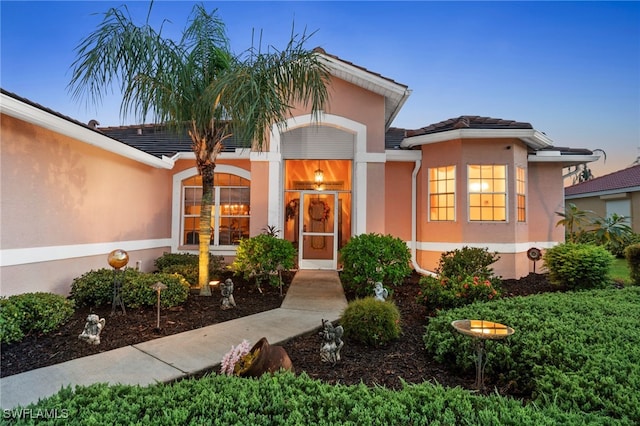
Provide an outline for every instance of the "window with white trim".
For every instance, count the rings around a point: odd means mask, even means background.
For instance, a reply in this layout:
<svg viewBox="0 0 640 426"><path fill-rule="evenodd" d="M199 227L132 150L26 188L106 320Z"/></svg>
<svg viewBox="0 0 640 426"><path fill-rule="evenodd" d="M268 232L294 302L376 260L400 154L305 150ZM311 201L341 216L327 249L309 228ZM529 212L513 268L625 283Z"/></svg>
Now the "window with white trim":
<svg viewBox="0 0 640 426"><path fill-rule="evenodd" d="M517 207L517 222L526 222L526 170L521 167L516 167L516 185Z"/></svg>
<svg viewBox="0 0 640 426"><path fill-rule="evenodd" d="M507 213L506 170L506 165L468 165L468 193L469 205L468 209L470 221L506 222Z"/></svg>
<svg viewBox="0 0 640 426"><path fill-rule="evenodd" d="M429 221L455 221L455 174L456 170L455 166L445 166L443 167L429 168Z"/></svg>
<svg viewBox="0 0 640 426"><path fill-rule="evenodd" d="M237 175L226 173L215 173L214 178L214 200L212 210L211 229L212 227L211 246L223 246L238 245L241 239L249 237L250 211L250 181ZM182 245L199 245L199 229L202 192L202 183L201 176L194 176L183 181L183 216Z"/></svg>

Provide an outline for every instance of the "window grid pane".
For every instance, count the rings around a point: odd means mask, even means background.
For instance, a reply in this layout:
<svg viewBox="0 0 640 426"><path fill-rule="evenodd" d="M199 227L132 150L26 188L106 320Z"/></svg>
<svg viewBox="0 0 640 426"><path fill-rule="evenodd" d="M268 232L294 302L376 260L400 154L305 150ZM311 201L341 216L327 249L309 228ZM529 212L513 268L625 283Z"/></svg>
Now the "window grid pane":
<svg viewBox="0 0 640 426"><path fill-rule="evenodd" d="M468 172L469 212L469 221L506 221L506 165L468 165Z"/></svg>
<svg viewBox="0 0 640 426"><path fill-rule="evenodd" d="M212 232L211 245L217 240L219 245L238 245L240 239L249 237L250 211L250 181L239 176L226 173L215 173L214 178L214 193L219 195L214 199L212 213ZM183 180L184 190L183 245L197 245L199 241L199 222L202 194L201 177L197 176Z"/></svg>
<svg viewBox="0 0 640 426"><path fill-rule="evenodd" d="M517 222L526 222L526 178L525 169L521 167L517 167L516 185L517 201Z"/></svg>
<svg viewBox="0 0 640 426"><path fill-rule="evenodd" d="M429 168L429 221L455 221L455 166L444 166L446 167Z"/></svg>

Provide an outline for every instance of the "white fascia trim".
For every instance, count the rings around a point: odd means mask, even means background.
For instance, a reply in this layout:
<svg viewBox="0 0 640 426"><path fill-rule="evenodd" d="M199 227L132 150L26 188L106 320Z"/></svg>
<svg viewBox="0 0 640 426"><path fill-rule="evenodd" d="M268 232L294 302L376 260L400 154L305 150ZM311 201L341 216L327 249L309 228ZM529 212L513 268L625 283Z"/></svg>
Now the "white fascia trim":
<svg viewBox="0 0 640 426"><path fill-rule="evenodd" d="M0 112L13 117L66 136L73 138L82 142L133 160L155 168L172 169L174 165L173 161L165 156L161 159L113 139L97 132L28 104L22 102L5 94L0 94Z"/></svg>
<svg viewBox="0 0 640 426"><path fill-rule="evenodd" d="M219 153L216 159L227 160L248 159L250 158L251 150L248 148L236 148L234 152L223 152ZM172 161L183 160L196 160L195 154L192 150L188 152L181 152L174 154L171 158Z"/></svg>
<svg viewBox="0 0 640 426"><path fill-rule="evenodd" d="M330 70L331 74L336 74L340 78L340 72L348 74L359 80L367 82L368 84L360 86L375 93L386 96L403 97L408 97L407 91L407 87L398 83L393 82L352 65L347 64L334 58L323 55L320 55Z"/></svg>
<svg viewBox="0 0 640 426"><path fill-rule="evenodd" d="M418 150L401 150L396 149L392 150L385 150L386 156L386 161L407 162L413 162L418 161L422 159L422 152Z"/></svg>
<svg viewBox="0 0 640 426"><path fill-rule="evenodd" d="M528 162L537 163L566 163L567 166L577 164L587 163L596 161L601 157L598 155L575 155L567 154L563 155L558 151L550 151L559 153L556 155L548 155L528 154Z"/></svg>
<svg viewBox="0 0 640 426"><path fill-rule="evenodd" d="M356 151L354 160L355 162L378 163L385 163L387 159L385 153L357 152Z"/></svg>
<svg viewBox="0 0 640 426"><path fill-rule="evenodd" d="M126 251L135 251L168 247L172 244L170 239L152 239L148 240L142 240L85 244L37 247L14 249L6 249L0 250L0 267L10 266L53 261L87 257L101 255L105 255L105 268L107 264L106 256L112 251L116 249L122 249Z"/></svg>
<svg viewBox="0 0 640 426"><path fill-rule="evenodd" d="M281 161L283 156L279 153L262 151L263 152L251 152L248 158L253 162L266 161L266 162L273 161Z"/></svg>
<svg viewBox="0 0 640 426"><path fill-rule="evenodd" d="M507 253L521 253L526 252L529 248L534 247L544 249L548 249L560 243L552 241L537 241L535 242L513 243L480 243L458 242L417 242L418 250L425 251L442 252L451 251L465 247L478 248L487 248L490 252Z"/></svg>
<svg viewBox="0 0 640 426"><path fill-rule="evenodd" d="M625 193L636 192L640 191L640 186L633 186L635 187L630 187L604 191L597 191L578 194L570 195L565 195L565 199L569 200L571 199L575 199L593 197L597 197L616 194Z"/></svg>
<svg viewBox="0 0 640 426"><path fill-rule="evenodd" d="M404 148L412 148L416 146L441 142L459 139L489 139L512 138L518 138L534 149L540 149L552 146L552 140L543 133L533 129L482 129L464 128L406 138L401 142L400 146Z"/></svg>

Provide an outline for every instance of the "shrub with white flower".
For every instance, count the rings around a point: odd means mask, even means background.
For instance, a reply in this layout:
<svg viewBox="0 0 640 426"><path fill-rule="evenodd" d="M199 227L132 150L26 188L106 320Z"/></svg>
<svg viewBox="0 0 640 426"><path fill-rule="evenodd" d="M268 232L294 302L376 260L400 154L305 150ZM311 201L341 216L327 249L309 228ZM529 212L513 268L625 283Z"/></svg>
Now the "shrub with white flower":
<svg viewBox="0 0 640 426"><path fill-rule="evenodd" d="M238 361L244 356L249 353L251 347L249 342L245 338L240 344L236 346L232 346L230 351L225 354L221 362L221 374L225 374L230 376L234 374L234 368Z"/></svg>

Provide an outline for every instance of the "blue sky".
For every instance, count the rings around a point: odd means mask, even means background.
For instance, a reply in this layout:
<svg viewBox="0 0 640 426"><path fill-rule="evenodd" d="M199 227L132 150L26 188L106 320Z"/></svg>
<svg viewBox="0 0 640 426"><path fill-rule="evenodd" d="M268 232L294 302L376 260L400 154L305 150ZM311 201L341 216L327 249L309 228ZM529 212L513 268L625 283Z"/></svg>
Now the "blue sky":
<svg viewBox="0 0 640 426"><path fill-rule="evenodd" d="M341 2L256 2L204 2L206 9L216 8L226 27L233 51L240 52L251 46L252 30L263 31L263 43L282 47L289 37L293 21L297 30L317 31L308 44L309 48L320 46L328 52L409 86L413 92L393 126L414 129L464 114L488 116L528 122L551 138L555 145L605 150L608 160L590 166L597 176L628 166L640 153L640 2ZM110 7L127 4L136 22L144 22L149 3L145 1L5 1L0 2L1 26L0 86L5 89L83 122L95 118L104 126L123 124L119 116L119 98L116 93L97 108L89 108L72 100L67 90L76 45L102 21L100 15ZM195 2L156 1L152 11L153 23L166 19L164 34L177 39Z"/></svg>

